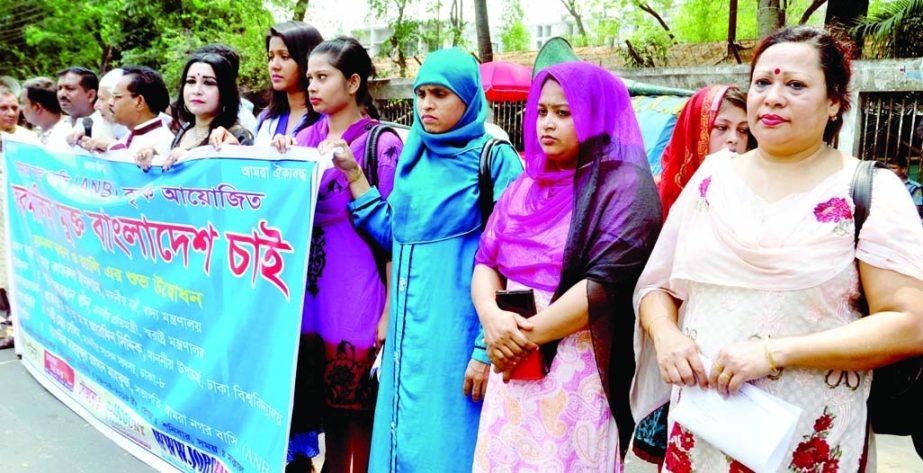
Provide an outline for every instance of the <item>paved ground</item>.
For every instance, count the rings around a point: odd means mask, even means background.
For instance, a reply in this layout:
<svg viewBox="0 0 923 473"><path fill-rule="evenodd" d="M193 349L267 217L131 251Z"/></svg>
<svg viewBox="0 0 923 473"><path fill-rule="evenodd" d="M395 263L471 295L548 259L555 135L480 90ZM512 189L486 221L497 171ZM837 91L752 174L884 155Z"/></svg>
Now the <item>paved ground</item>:
<svg viewBox="0 0 923 473"><path fill-rule="evenodd" d="M155 471L119 447L46 391L25 369L11 349L0 350L0 473L55 473L59 472L78 473L150 473Z"/></svg>
<svg viewBox="0 0 923 473"><path fill-rule="evenodd" d="M155 471L120 448L51 395L29 375L11 349L0 350L0 473L150 473ZM878 436L877 441L879 473L923 473L923 460L916 456L908 437ZM657 473L650 465L635 458L630 458L625 473ZM322 459L318 459L317 468L322 465Z"/></svg>

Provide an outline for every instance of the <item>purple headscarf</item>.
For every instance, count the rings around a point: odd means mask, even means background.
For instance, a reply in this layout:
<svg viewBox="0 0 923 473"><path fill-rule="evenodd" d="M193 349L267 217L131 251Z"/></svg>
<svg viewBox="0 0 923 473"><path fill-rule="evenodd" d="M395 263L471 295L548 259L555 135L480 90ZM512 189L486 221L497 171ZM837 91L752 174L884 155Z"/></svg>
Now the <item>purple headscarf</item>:
<svg viewBox="0 0 923 473"><path fill-rule="evenodd" d="M634 368L632 341L634 314L631 298L634 287L658 236L662 219L659 198L648 164L639 128L626 87L620 79L604 69L585 62L568 62L544 69L534 80L529 94L525 119L526 172L518 178L502 196L482 236L476 262L495 268L505 277L532 287L555 291L553 301L585 278L588 282L589 323L601 379L620 432L622 446L627 447L634 427L627 400ZM538 102L543 84L550 79L557 81L562 87L572 115L580 145L577 169L569 171L546 171L547 158L541 149L536 131ZM547 364L553 359L557 343L542 346Z"/></svg>

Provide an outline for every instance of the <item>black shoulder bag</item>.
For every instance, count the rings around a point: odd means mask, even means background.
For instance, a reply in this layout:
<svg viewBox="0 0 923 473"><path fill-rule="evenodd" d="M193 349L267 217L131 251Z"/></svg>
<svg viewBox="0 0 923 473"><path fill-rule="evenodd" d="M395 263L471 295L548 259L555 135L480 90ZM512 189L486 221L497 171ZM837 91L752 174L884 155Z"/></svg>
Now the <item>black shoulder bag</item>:
<svg viewBox="0 0 923 473"><path fill-rule="evenodd" d="M378 143L382 133L390 133L396 135L400 140L400 136L395 129L391 126L379 123L371 122L368 130L369 134L364 151L364 158L362 164L362 170L368 181L370 186L377 186L379 182L378 169Z"/></svg>
<svg viewBox="0 0 923 473"><path fill-rule="evenodd" d="M911 435L918 453L923 459L923 357L915 357L875 369L871 391L868 401L868 408L872 429L875 433L905 436ZM857 167L852 183L850 192L855 205L854 219L855 229L854 242L858 244L861 228L869 214L871 206L873 180L876 169L885 167L876 161L861 161ZM869 311L865 303L863 294L862 306L863 312L867 315Z"/></svg>

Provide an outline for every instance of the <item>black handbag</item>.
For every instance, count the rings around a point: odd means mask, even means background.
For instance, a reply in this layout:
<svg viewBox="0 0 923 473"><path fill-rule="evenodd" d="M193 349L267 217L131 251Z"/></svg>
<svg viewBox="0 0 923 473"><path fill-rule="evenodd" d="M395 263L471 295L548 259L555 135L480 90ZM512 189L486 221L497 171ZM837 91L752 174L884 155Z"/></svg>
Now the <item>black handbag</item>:
<svg viewBox="0 0 923 473"><path fill-rule="evenodd" d="M874 370L871 392L867 403L872 429L875 433L905 436L911 435L917 452L923 459L923 356L906 359ZM885 167L876 161L861 161L857 167L850 190L855 205L854 218L855 229L854 242L858 244L861 227L868 216L871 205L873 177L876 169ZM867 315L869 311L862 296L863 313Z"/></svg>

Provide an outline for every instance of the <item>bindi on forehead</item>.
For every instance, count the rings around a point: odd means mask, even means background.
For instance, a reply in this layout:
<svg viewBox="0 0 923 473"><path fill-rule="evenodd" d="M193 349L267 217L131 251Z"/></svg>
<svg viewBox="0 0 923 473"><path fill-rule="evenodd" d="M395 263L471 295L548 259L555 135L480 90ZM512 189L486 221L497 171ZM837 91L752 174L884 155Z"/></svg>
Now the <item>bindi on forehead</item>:
<svg viewBox="0 0 923 473"><path fill-rule="evenodd" d="M781 73L781 69L779 68L775 68L773 71L774 74L776 75L780 75Z"/></svg>

